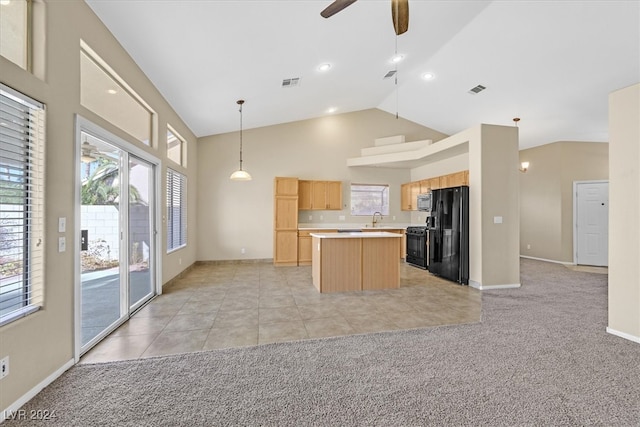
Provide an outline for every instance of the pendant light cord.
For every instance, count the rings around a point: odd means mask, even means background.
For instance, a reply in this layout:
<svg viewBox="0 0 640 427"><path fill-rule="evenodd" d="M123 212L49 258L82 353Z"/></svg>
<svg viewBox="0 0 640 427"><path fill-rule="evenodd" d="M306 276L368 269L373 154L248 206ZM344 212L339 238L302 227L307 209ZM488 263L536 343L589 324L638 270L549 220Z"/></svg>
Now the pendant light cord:
<svg viewBox="0 0 640 427"><path fill-rule="evenodd" d="M242 157L243 137L243 122L242 120L243 116L242 112L244 100L240 100L236 102L240 105L239 111L240 113L240 168L238 169L242 170L242 165L243 161Z"/></svg>

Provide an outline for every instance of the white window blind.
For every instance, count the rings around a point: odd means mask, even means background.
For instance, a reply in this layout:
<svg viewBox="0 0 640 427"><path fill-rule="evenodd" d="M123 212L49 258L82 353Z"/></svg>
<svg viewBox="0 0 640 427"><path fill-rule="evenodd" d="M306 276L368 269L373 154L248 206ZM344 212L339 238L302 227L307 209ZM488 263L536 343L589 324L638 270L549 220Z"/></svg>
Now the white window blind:
<svg viewBox="0 0 640 427"><path fill-rule="evenodd" d="M44 298L44 277L43 273L44 241L44 153L45 118L44 105L0 83L0 326L37 310L42 306Z"/></svg>
<svg viewBox="0 0 640 427"><path fill-rule="evenodd" d="M171 251L187 245L187 223L186 200L186 177L178 172L168 169L167 176L167 250Z"/></svg>

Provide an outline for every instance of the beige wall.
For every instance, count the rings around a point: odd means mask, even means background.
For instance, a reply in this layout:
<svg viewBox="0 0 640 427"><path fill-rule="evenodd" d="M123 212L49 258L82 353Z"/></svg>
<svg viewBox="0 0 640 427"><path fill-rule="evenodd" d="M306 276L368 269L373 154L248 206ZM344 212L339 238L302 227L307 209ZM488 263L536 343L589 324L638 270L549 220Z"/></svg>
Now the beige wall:
<svg viewBox="0 0 640 427"><path fill-rule="evenodd" d="M79 114L163 160L160 188L164 188L166 145L165 129L168 121L189 143L189 156L193 159L198 155L194 136L84 2L80 1L46 1L45 80L40 80L0 56L0 81L47 105L46 143L45 224L45 307L38 312L0 328L0 356L10 356L10 375L0 381L0 410L7 408L74 358L74 305L75 255L76 249L74 231L79 219L75 217L75 153L74 116ZM80 39L85 40L157 112L158 149L143 146L130 136L107 123L80 105ZM163 257L162 282L166 282L195 260L195 227L189 229L189 248ZM57 217L67 217L67 252L57 252ZM195 199L196 179L195 170L186 171L189 181L189 222L195 224ZM162 254L166 248L166 234L163 223L160 228ZM160 191L164 205L164 191ZM182 257L182 266L177 262Z"/></svg>
<svg viewBox="0 0 640 427"><path fill-rule="evenodd" d="M612 93L609 98L609 135L610 139L609 160L610 167L609 222L609 285L608 290L609 304L608 331L640 343L640 262L640 178L640 83Z"/></svg>
<svg viewBox="0 0 640 427"><path fill-rule="evenodd" d="M520 210L521 229L520 234L520 253L525 256L573 264L573 181L607 180L609 176L609 144L589 142L577 142L563 141L520 151L520 161L529 161L530 165L527 173L519 173L520 191L521 195Z"/></svg>
<svg viewBox="0 0 640 427"><path fill-rule="evenodd" d="M302 221L316 223L339 223L338 215L345 215L344 223L367 223L371 218L350 216L349 183L390 184L391 213L383 223L407 223L410 219L409 213L400 211L400 184L410 181L410 171L405 169L346 167L346 158L359 157L361 148L372 147L376 138L398 135L405 135L407 141L430 139L437 141L447 136L433 130L376 109L366 110L243 131L243 168L251 173L253 180L248 182L231 182L228 177L239 165L239 136L237 132L199 138L198 173L198 260L268 259L273 257L273 181L275 176L290 176L302 179L343 181L343 209L339 211L310 211L299 214ZM245 120L251 110L245 107Z"/></svg>

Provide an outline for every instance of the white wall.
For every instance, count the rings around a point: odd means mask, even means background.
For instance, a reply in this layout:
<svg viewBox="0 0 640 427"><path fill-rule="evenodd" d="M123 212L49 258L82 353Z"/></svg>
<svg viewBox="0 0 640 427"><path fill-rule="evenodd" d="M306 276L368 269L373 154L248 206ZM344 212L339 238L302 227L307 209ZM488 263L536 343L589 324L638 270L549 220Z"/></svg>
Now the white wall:
<svg viewBox="0 0 640 427"><path fill-rule="evenodd" d="M248 182L231 182L228 177L239 165L239 136L237 132L199 139L198 172L198 260L268 259L273 257L273 181L275 176L288 176L316 180L343 180L343 211L311 211L313 223L337 223L339 214L345 216L345 223L365 223L370 218L350 217L349 183L390 184L391 213L384 223L396 222L406 224L410 219L409 213L400 211L400 184L411 180L409 169L346 167L346 158L359 157L361 148L372 147L376 138L405 134L407 141L430 139L438 141L446 135L379 110L373 109L254 129L246 130L243 136L243 166L254 178ZM245 254L240 253L245 247Z"/></svg>
<svg viewBox="0 0 640 427"><path fill-rule="evenodd" d="M610 171L609 176L609 298L608 331L640 343L640 166L640 83L611 93L609 99L609 135L610 139L609 156Z"/></svg>

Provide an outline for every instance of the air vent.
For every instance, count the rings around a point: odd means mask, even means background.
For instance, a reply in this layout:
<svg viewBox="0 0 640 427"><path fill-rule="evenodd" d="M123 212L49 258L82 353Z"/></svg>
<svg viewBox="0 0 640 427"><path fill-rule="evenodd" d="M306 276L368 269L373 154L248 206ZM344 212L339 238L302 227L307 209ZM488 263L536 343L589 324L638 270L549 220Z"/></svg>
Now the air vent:
<svg viewBox="0 0 640 427"><path fill-rule="evenodd" d="M387 72L383 78L383 79L387 79L394 76L395 75L397 71L396 70L392 70L388 72Z"/></svg>
<svg viewBox="0 0 640 427"><path fill-rule="evenodd" d="M473 94L477 94L482 91L486 89L486 87L482 85L478 85L471 89L470 89L468 93Z"/></svg>
<svg viewBox="0 0 640 427"><path fill-rule="evenodd" d="M282 83L282 87L284 88L295 87L299 85L300 79L301 78L290 78L288 79L283 79Z"/></svg>

